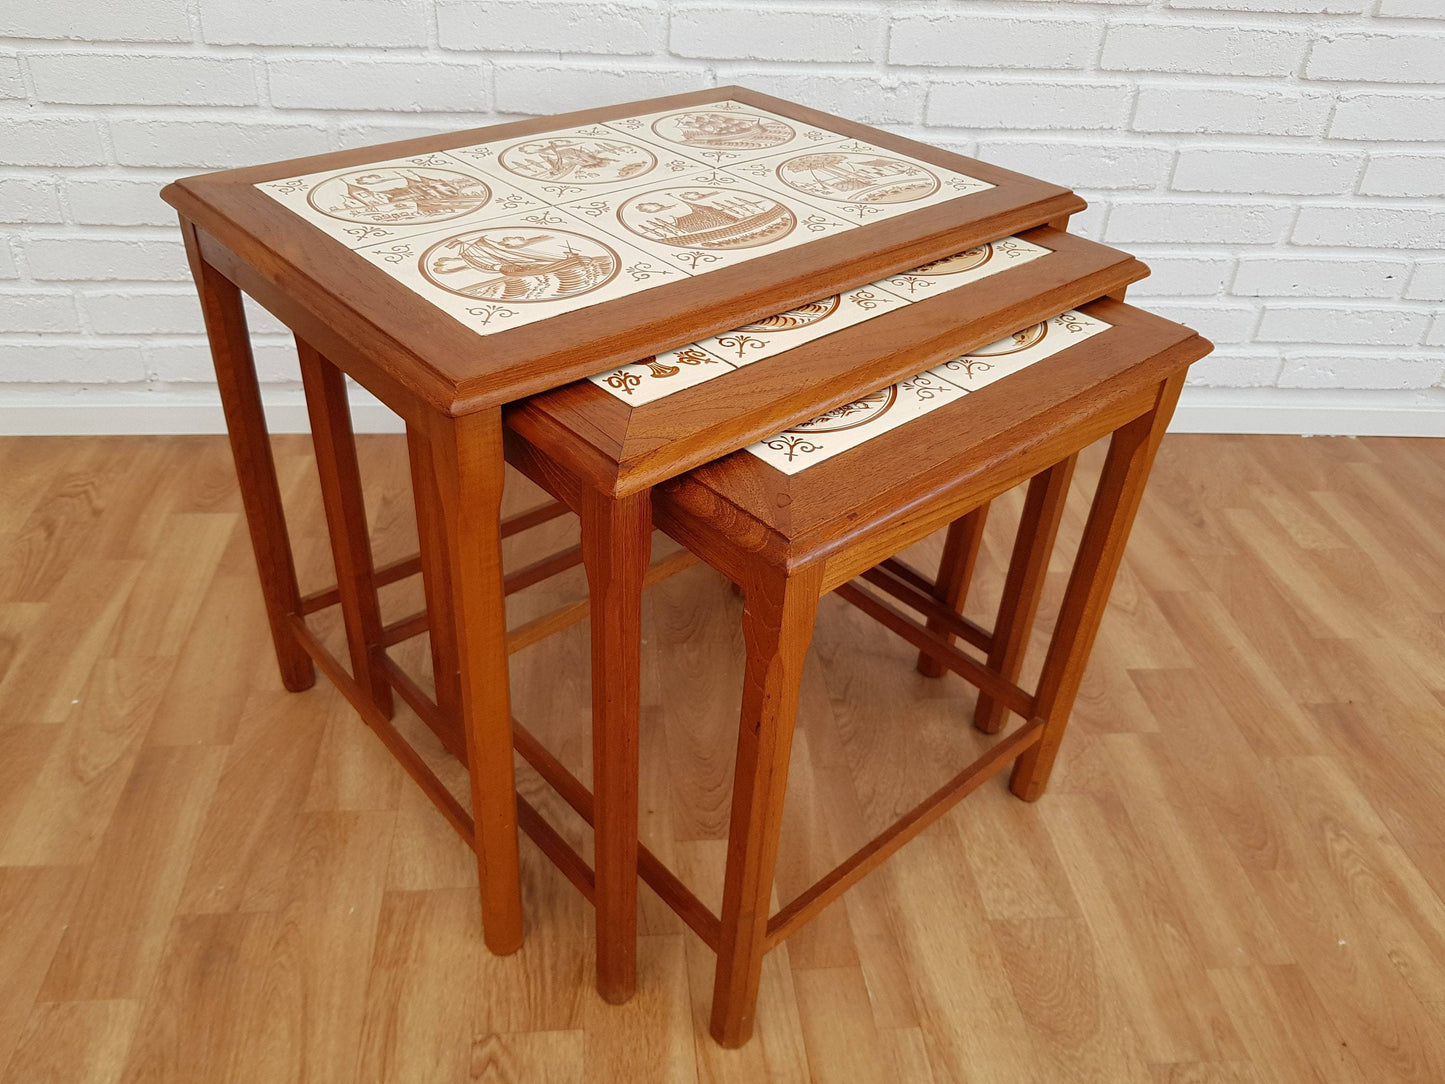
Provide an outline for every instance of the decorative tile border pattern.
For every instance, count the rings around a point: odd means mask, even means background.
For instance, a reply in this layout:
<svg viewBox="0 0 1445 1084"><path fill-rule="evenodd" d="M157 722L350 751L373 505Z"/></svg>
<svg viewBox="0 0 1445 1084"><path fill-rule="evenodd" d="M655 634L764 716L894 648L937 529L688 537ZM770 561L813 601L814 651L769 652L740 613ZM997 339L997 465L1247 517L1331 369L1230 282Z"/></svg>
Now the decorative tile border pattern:
<svg viewBox="0 0 1445 1084"><path fill-rule="evenodd" d="M986 182L731 100L579 127L257 184L257 188L481 335L490 334L755 258L881 219L994 187Z"/></svg>
<svg viewBox="0 0 1445 1084"><path fill-rule="evenodd" d="M951 256L900 275L796 308L700 341L668 354L590 377L597 386L634 405L642 405L747 365L773 356L928 297L968 285L992 275L1051 254L1049 249L1012 236Z"/></svg>
<svg viewBox="0 0 1445 1084"><path fill-rule="evenodd" d="M794 474L900 426L974 390L1060 352L1111 327L1107 323L1072 310L889 387L749 446L746 450L787 475Z"/></svg>

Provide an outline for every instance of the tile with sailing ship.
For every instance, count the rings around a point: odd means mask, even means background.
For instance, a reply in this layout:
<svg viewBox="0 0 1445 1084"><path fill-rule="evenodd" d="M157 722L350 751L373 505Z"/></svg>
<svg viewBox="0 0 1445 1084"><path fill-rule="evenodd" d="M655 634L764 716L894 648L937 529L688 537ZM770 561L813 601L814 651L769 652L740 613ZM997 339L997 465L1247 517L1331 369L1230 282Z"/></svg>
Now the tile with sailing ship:
<svg viewBox="0 0 1445 1084"><path fill-rule="evenodd" d="M698 171L699 162L646 141L626 137L611 128L599 124L547 132L519 139L499 140L452 150L452 154L494 178L553 204Z"/></svg>
<svg viewBox="0 0 1445 1084"><path fill-rule="evenodd" d="M641 139L706 164L721 166L787 151L800 151L846 139L842 134L778 115L764 109L728 100L693 107L607 121L607 126L624 135Z"/></svg>
<svg viewBox="0 0 1445 1084"><path fill-rule="evenodd" d="M616 238L579 227L578 223L546 207L535 213L498 220L457 222L446 228L359 250L359 254L410 289L480 334L493 334L688 277L684 272Z"/></svg>
<svg viewBox="0 0 1445 1084"><path fill-rule="evenodd" d="M976 247L879 281L873 285L912 301L922 300L930 296L949 291L1050 254L1051 250L1016 237L1009 237Z"/></svg>
<svg viewBox="0 0 1445 1084"><path fill-rule="evenodd" d="M835 215L822 212L805 203L770 192L718 170L708 170L664 184L642 186L558 205L557 209L571 215L581 223L606 232L661 258L665 263L699 274L848 230L851 224Z"/></svg>
<svg viewBox="0 0 1445 1084"><path fill-rule="evenodd" d="M1042 322L1020 330L1009 336L931 369L931 373L965 390L980 388L1062 351L1108 329L1111 325L1083 313L1069 311Z"/></svg>
<svg viewBox="0 0 1445 1084"><path fill-rule="evenodd" d="M905 306L907 301L875 286L863 286L772 315L701 341L700 345L725 358L733 365L744 365L763 360L817 339Z"/></svg>
<svg viewBox="0 0 1445 1084"><path fill-rule="evenodd" d="M589 377L590 381L617 398L635 406L645 404L734 371L732 366L698 344L689 345Z"/></svg>
<svg viewBox="0 0 1445 1084"><path fill-rule="evenodd" d="M962 397L965 392L928 371L828 412L747 447L747 451L784 473L790 475L833 457Z"/></svg>
<svg viewBox="0 0 1445 1084"><path fill-rule="evenodd" d="M442 224L463 219L481 221L542 207L544 202L515 184L495 178L440 151L412 157L375 163L340 172L331 171L261 183L254 186L335 239L352 248L371 246L439 228Z"/></svg>
<svg viewBox="0 0 1445 1084"><path fill-rule="evenodd" d="M876 221L993 188L990 183L857 140L848 139L813 148L792 150L730 165L728 170L776 192L785 193L858 222Z"/></svg>

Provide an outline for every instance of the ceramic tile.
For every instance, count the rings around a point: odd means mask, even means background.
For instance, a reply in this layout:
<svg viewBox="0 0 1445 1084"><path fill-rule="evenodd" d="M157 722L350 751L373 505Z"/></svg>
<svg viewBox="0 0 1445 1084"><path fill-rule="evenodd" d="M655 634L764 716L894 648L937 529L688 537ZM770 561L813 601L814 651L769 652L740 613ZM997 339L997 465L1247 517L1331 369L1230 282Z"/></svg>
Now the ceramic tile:
<svg viewBox="0 0 1445 1084"><path fill-rule="evenodd" d="M732 372L734 367L696 343L658 355L641 362L631 364L589 377L590 381L615 397L634 405L641 405Z"/></svg>
<svg viewBox="0 0 1445 1084"><path fill-rule="evenodd" d="M879 281L874 285L909 300L919 300L969 284L1003 271L1051 254L1051 250L1016 237L1009 237L956 254L912 270Z"/></svg>
<svg viewBox="0 0 1445 1084"><path fill-rule="evenodd" d="M668 266L680 266L693 275L715 270L852 228L850 223L795 199L771 192L719 170L707 170L658 186L641 186L561 204L557 209L574 217L588 231L601 230L659 258Z"/></svg>
<svg viewBox="0 0 1445 1084"><path fill-rule="evenodd" d="M622 134L644 140L675 153L680 153L703 163L721 166L783 152L796 152L837 142L847 138L841 134L777 115L766 110L729 100L683 109L666 111L606 122L607 126Z"/></svg>
<svg viewBox="0 0 1445 1084"><path fill-rule="evenodd" d="M725 333L702 340L700 345L727 359L732 365L744 365L759 361L905 306L909 301L873 286L865 286L804 305L731 330Z"/></svg>
<svg viewBox="0 0 1445 1084"><path fill-rule="evenodd" d="M550 204L635 186L698 171L699 162L643 140L626 137L600 124L549 132L520 139L498 140L456 149L449 153L504 184L514 186Z"/></svg>
<svg viewBox="0 0 1445 1084"><path fill-rule="evenodd" d="M961 397L965 392L928 371L829 412L749 446L746 450L789 476L849 450Z"/></svg>
<svg viewBox="0 0 1445 1084"><path fill-rule="evenodd" d="M1039 361L1054 355L1109 328L1107 323L1078 312L1069 311L929 370L935 375L965 390L972 390L992 383Z"/></svg>
<svg viewBox="0 0 1445 1084"><path fill-rule="evenodd" d="M441 152L390 160L340 172L330 171L258 184L258 188L319 229L349 247L359 248L435 230L440 224L463 219L481 221L544 206L542 201L453 157Z"/></svg>
<svg viewBox="0 0 1445 1084"><path fill-rule="evenodd" d="M358 254L481 335L498 332L627 295L665 281L679 281L687 275L681 269L662 266L656 259L612 237L579 226L548 208L534 214L476 223L462 223L391 243L358 250Z"/></svg>
<svg viewBox="0 0 1445 1084"><path fill-rule="evenodd" d="M729 171L752 180L774 192L788 194L858 222L878 221L995 187L989 183L870 144L850 139L813 148L791 150L729 165Z"/></svg>

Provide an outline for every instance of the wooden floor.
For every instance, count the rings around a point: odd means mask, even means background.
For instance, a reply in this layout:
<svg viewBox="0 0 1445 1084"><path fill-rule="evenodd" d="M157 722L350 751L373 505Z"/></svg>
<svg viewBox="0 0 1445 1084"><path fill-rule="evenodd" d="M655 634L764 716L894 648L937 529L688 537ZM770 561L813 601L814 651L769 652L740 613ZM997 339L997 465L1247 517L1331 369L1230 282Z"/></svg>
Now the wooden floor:
<svg viewBox="0 0 1445 1084"><path fill-rule="evenodd" d="M5 439L0 455L0 1082L623 1081L1381 1082L1445 1077L1445 441L1175 436L1166 441L1050 794L1027 806L993 780L768 959L754 1042L725 1052L706 1037L711 955L645 892L639 996L625 1008L605 1006L591 990L591 911L528 843L523 849L528 942L517 956L493 959L482 948L470 855L331 688L284 694L274 669L227 453L220 438ZM973 692L957 678L922 679L905 644L833 598L825 601L807 671L778 888L783 901L951 774L982 745L966 722ZM645 840L715 904L719 888L740 670L739 602L715 574L698 566L652 591L646 604L643 745ZM513 658L516 711L578 772L588 772L586 625ZM362 449L379 560L405 555L414 542L402 440L372 436ZM281 438L278 451L306 588L331 578L313 469L305 438ZM996 599L1018 495L998 502L969 614L985 619ZM582 590L577 571L513 599L518 621ZM1064 527L1063 556L1072 552L1100 456L1086 457ZM569 538L565 519L509 542L518 564ZM524 786L573 839L584 835L534 779ZM1056 557L1041 620L1050 624L1068 562ZM417 601L414 583L386 590L392 617ZM405 645L404 660L425 672L425 641ZM519 482L508 501L518 509L538 499Z"/></svg>

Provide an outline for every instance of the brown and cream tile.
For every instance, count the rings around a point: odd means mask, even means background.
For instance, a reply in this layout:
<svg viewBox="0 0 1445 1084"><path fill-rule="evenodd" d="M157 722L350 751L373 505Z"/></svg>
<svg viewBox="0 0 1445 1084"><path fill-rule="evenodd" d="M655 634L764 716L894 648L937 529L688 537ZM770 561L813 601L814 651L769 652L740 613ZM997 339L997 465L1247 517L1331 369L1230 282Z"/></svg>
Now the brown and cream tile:
<svg viewBox="0 0 1445 1084"><path fill-rule="evenodd" d="M768 155L826 145L847 138L838 133L730 100L715 103L608 121L607 126L624 135L641 139L709 165L723 166Z"/></svg>

